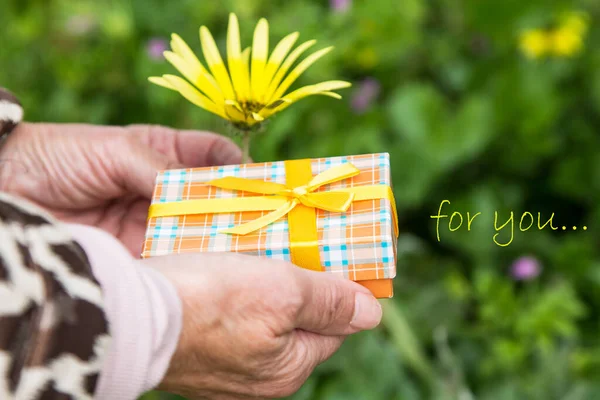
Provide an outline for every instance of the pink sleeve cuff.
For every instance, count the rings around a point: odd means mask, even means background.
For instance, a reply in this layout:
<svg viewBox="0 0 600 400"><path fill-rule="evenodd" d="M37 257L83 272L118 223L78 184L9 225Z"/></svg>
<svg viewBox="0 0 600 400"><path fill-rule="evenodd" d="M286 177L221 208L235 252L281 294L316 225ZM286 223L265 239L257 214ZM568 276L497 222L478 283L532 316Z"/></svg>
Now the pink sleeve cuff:
<svg viewBox="0 0 600 400"><path fill-rule="evenodd" d="M157 271L140 266L116 238L99 229L87 226L71 224L67 226L76 240L84 249L91 263L93 271L103 290L104 300L112 341L109 351L106 355L96 393L96 399L135 399L145 392L157 386L165 375L179 339L182 323L182 310L181 301L173 285Z"/></svg>

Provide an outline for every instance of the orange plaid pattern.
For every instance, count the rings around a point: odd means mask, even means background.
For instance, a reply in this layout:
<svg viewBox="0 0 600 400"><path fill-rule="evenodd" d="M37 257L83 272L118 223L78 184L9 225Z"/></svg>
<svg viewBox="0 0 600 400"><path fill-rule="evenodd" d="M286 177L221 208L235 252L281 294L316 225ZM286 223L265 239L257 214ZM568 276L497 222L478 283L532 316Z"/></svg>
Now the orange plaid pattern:
<svg viewBox="0 0 600 400"><path fill-rule="evenodd" d="M319 248L323 270L356 281L389 280L396 276L396 238L394 234L392 206L388 200L376 200L354 201L346 213L339 213L317 210L317 224ZM231 235L218 233L221 229L228 228L253 220L267 213L261 212L241 212L222 214L185 215L174 217L158 217L149 219L142 254L143 258L174 253L217 251L235 252L290 261L290 246L286 216L266 227L246 235ZM211 180L228 176L269 181L286 184L284 162L268 162L240 165L163 171L158 174L152 202L156 203L189 200L252 196L257 194L218 189L205 183ZM318 191L334 190L338 188L374 185L391 185L389 154L385 153L315 159L310 160L313 176L342 163L351 163L361 171L358 175L320 188Z"/></svg>

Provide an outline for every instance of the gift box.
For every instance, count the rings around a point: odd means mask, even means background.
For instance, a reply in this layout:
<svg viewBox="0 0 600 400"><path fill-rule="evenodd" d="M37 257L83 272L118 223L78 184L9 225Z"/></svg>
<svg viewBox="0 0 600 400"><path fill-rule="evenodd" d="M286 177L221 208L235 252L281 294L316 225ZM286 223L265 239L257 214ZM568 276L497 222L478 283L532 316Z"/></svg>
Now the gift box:
<svg viewBox="0 0 600 400"><path fill-rule="evenodd" d="M147 229L142 254L143 258L179 253L202 252L235 252L289 261L302 268L339 275L365 286L378 298L388 298L393 296L392 280L396 273L397 216L391 184L389 154L383 153L327 158L295 160L200 168L159 171L149 212Z"/></svg>

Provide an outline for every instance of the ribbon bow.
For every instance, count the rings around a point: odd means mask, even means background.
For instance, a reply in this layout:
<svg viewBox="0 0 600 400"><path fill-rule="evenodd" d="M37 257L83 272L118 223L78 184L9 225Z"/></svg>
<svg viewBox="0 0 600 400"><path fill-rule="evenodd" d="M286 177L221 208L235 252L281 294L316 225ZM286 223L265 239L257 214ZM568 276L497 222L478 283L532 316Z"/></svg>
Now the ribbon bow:
<svg viewBox="0 0 600 400"><path fill-rule="evenodd" d="M338 181L352 177L361 172L351 164L343 164L327 170L317 175L307 184L291 188L286 185L270 182L231 177L220 178L206 183L212 186L223 189L236 190L272 196L276 198L285 197L287 201L282 206L271 212L250 222L228 229L221 231L221 233L244 235L262 228L276 221L290 212L298 205L302 204L306 206L333 212L346 212L354 199L356 194L346 191L315 192L319 187Z"/></svg>

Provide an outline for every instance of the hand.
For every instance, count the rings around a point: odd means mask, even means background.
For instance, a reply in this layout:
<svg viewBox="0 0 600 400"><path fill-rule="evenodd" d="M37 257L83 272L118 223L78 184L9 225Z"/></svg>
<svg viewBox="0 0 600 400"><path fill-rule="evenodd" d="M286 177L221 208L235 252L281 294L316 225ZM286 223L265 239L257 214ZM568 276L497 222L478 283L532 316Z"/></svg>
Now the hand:
<svg viewBox="0 0 600 400"><path fill-rule="evenodd" d="M241 151L232 141L212 133L193 131L179 131L163 127L151 126L110 127L73 124L35 124L23 123L17 127L0 148L0 190L22 197L47 209L60 219L65 221L97 226L116 236L136 257L140 253L146 226L147 211L153 191L157 171L163 169L231 164L241 162Z"/></svg>
<svg viewBox="0 0 600 400"><path fill-rule="evenodd" d="M187 254L159 257L138 261L147 267L154 267L166 276L176 287L183 304L183 326L178 345L167 373L158 389L176 393L192 399L206 398L211 399L278 398L288 396L297 391L317 365L329 358L341 345L346 335L374 327L379 324L382 313L380 305L368 290L357 283L328 274L305 270L282 261L229 253L206 253L201 255Z"/></svg>

